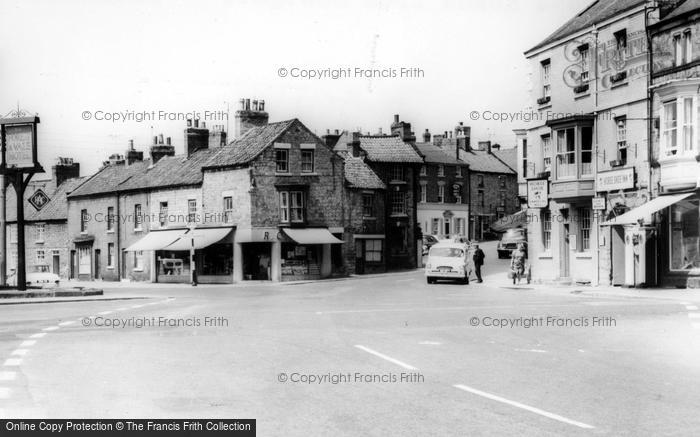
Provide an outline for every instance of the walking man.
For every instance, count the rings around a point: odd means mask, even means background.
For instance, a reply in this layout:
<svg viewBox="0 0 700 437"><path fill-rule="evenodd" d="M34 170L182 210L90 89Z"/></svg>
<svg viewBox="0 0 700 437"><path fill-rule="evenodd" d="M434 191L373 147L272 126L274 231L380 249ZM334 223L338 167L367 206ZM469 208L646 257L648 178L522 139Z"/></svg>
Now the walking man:
<svg viewBox="0 0 700 437"><path fill-rule="evenodd" d="M479 245L475 245L475 249L473 255L473 260L478 283L482 283L481 268L484 262L485 255L482 249L480 249Z"/></svg>

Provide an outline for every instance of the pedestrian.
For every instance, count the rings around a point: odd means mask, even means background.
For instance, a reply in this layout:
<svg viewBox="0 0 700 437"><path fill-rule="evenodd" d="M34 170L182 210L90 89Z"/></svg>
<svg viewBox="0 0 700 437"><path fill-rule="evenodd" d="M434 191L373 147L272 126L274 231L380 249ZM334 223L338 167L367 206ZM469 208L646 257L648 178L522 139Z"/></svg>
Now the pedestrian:
<svg viewBox="0 0 700 437"><path fill-rule="evenodd" d="M484 262L485 255L482 249L480 249L479 245L475 245L474 247L473 260L475 271L477 278L477 282L482 283L483 281L481 275L481 268Z"/></svg>
<svg viewBox="0 0 700 437"><path fill-rule="evenodd" d="M524 246L521 242L517 247L512 253L511 258L511 270L513 274L513 284L515 284L517 278L517 283L520 284L520 281L525 270L525 255Z"/></svg>

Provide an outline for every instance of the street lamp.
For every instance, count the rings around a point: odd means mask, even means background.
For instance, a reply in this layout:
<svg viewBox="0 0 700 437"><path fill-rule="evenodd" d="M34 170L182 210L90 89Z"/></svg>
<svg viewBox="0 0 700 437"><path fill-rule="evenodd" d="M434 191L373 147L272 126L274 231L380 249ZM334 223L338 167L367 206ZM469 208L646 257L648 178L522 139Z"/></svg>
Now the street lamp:
<svg viewBox="0 0 700 437"><path fill-rule="evenodd" d="M191 239L190 254L190 281L192 286L197 286L196 266L195 259L195 246L194 235L196 227L196 224L193 220L188 226Z"/></svg>

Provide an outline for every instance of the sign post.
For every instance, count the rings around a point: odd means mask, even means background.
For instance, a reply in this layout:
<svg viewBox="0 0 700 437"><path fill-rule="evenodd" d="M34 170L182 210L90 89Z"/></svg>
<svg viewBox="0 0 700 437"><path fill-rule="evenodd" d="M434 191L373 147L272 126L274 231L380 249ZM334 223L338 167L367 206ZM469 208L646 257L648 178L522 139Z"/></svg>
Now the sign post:
<svg viewBox="0 0 700 437"><path fill-rule="evenodd" d="M18 290L26 290L26 278L24 224L24 190L34 174L43 170L37 160L37 126L40 121L38 116L27 116L18 110L14 118L6 118L0 119L0 153L1 157L0 172L7 181L13 185L16 195L17 250L16 285ZM6 223L2 223L3 229ZM7 249L3 247L3 253Z"/></svg>

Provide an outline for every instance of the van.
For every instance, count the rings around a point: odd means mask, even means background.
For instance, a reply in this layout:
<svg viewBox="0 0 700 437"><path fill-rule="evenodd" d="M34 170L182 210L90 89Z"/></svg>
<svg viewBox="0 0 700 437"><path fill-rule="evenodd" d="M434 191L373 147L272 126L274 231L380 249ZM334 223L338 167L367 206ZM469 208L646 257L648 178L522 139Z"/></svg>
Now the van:
<svg viewBox="0 0 700 437"><path fill-rule="evenodd" d="M446 242L433 245L429 251L425 269L425 275L428 284L433 284L439 279L443 279L456 280L465 284L469 284L469 276L472 270L470 258L469 246L463 243Z"/></svg>

